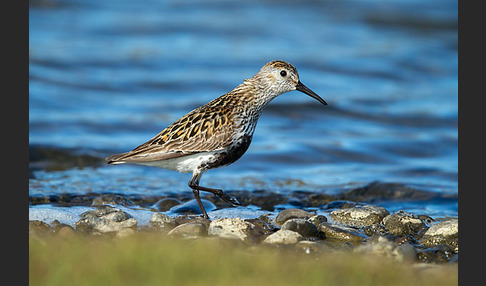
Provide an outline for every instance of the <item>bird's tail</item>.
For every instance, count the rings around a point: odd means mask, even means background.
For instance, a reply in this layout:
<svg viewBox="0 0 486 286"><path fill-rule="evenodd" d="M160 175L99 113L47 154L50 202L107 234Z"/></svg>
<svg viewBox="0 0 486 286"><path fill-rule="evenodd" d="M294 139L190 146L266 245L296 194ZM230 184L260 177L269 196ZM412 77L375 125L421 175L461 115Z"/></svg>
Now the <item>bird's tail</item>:
<svg viewBox="0 0 486 286"><path fill-rule="evenodd" d="M126 163L122 160L119 160L124 157L127 153L123 153L121 154L117 154L106 157L105 160L108 164L117 164Z"/></svg>

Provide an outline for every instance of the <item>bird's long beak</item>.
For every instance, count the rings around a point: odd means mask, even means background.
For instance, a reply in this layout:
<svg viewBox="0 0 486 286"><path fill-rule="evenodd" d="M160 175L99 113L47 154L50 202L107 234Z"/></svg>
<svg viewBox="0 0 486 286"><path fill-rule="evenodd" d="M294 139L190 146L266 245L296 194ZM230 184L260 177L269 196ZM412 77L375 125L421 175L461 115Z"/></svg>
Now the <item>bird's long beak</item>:
<svg viewBox="0 0 486 286"><path fill-rule="evenodd" d="M327 105L326 101L324 100L318 95L303 84L299 81L296 87L296 91L297 90L306 94L317 100L322 103L322 104Z"/></svg>

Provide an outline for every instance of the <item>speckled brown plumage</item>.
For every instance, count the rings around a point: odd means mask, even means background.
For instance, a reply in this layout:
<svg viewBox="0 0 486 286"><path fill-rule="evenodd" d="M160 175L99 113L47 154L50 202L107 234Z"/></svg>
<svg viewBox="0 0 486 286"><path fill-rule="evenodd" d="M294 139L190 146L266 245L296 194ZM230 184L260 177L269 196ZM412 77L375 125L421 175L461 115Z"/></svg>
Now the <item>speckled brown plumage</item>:
<svg viewBox="0 0 486 286"><path fill-rule="evenodd" d="M298 90L305 93L323 103L327 104L324 100L300 82L297 71L293 65L283 61L273 61L268 63L252 78L247 79L233 90L190 112L179 119L148 141L128 152L107 157L106 161L110 164L131 163L155 166L182 172L192 172L193 176L189 184L193 191L204 217L209 218L199 198L199 190L214 193L224 200L233 204L239 204L236 199L228 196L221 190L199 186L199 181L202 175L206 170L223 166L233 163L245 153L251 142L258 119L265 106L274 98L283 93L294 90Z"/></svg>

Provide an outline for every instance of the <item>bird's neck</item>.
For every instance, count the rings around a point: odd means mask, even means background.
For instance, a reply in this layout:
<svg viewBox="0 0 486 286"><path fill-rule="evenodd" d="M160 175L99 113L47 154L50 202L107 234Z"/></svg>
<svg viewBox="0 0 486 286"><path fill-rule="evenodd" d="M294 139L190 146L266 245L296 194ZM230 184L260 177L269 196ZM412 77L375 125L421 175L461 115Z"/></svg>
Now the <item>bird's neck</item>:
<svg viewBox="0 0 486 286"><path fill-rule="evenodd" d="M232 94L242 107L246 108L249 113L255 114L259 116L268 103L280 94L275 93L275 89L272 89L271 86L256 75L254 77L247 79L233 90Z"/></svg>

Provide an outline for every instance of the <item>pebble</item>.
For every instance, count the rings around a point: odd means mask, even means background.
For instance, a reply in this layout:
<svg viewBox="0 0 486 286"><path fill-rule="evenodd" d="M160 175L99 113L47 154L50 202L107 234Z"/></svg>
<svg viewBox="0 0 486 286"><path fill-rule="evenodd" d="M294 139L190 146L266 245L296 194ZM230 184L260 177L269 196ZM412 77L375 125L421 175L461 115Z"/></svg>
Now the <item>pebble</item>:
<svg viewBox="0 0 486 286"><path fill-rule="evenodd" d="M450 261L455 258L457 259L457 255L458 255L453 249L448 246L444 244L440 244L442 245L437 245L430 248L422 249L421 248L418 252L418 259L423 262L434 263L444 263Z"/></svg>
<svg viewBox="0 0 486 286"><path fill-rule="evenodd" d="M367 236L380 235L385 235L389 234L389 233L383 224L371 224L373 225L366 226L362 228L362 229Z"/></svg>
<svg viewBox="0 0 486 286"><path fill-rule="evenodd" d="M275 219L275 223L278 225L281 225L286 221L290 219L298 218L307 219L314 216L314 214L312 214L306 211L300 209L290 208L292 209L287 209L280 211Z"/></svg>
<svg viewBox="0 0 486 286"><path fill-rule="evenodd" d="M305 219L289 219L282 225L281 229L284 230L289 230L297 232L305 238L311 238L309 237L319 238L319 231L317 227L311 222Z"/></svg>
<svg viewBox="0 0 486 286"><path fill-rule="evenodd" d="M374 205L360 205L352 207L337 210L330 212L330 216L334 221L346 226L357 227L363 227L375 224L381 223L381 222L385 216L389 215L389 211L382 207Z"/></svg>
<svg viewBox="0 0 486 286"><path fill-rule="evenodd" d="M431 247L437 245L443 244L447 245L453 249L458 253L458 219L449 219L437 223L431 226L425 233L420 241L424 246Z"/></svg>
<svg viewBox="0 0 486 286"><path fill-rule="evenodd" d="M285 229L281 229L265 238L263 242L263 243L272 244L295 244L305 239L304 238L304 237L298 233L297 232Z"/></svg>
<svg viewBox="0 0 486 286"><path fill-rule="evenodd" d="M209 236L216 236L224 238L238 239L243 241L251 239L250 235L254 226L253 224L244 220L240 218L222 218L211 221L209 225L208 232Z"/></svg>
<svg viewBox="0 0 486 286"><path fill-rule="evenodd" d="M35 234L37 235L47 233L51 231L49 224L39 220L32 220L34 221L29 221L29 233L31 234Z"/></svg>
<svg viewBox="0 0 486 286"><path fill-rule="evenodd" d="M155 228L164 232L167 232L171 230L177 226L177 224L175 220L169 216L159 212L153 214L151 218L150 217L149 225Z"/></svg>
<svg viewBox="0 0 486 286"><path fill-rule="evenodd" d="M206 236L208 232L205 224L201 222L191 222L179 225L168 232L169 237L170 236L177 236L193 238L195 237Z"/></svg>
<svg viewBox="0 0 486 286"><path fill-rule="evenodd" d="M416 216L412 214L403 211L399 211L394 214L388 215L383 219L383 223L388 232L393 235L399 236L403 236L417 233L422 230L426 226L424 222Z"/></svg>
<svg viewBox="0 0 486 286"><path fill-rule="evenodd" d="M85 212L80 215L81 219L76 222L76 230L92 233L113 233L122 232L128 228L136 228L138 222L127 213L119 209L109 206L102 206L96 210L90 211Z"/></svg>
<svg viewBox="0 0 486 286"><path fill-rule="evenodd" d="M417 254L414 247L408 243L400 244L394 243L386 239L385 237L380 236L375 239L371 239L364 244L358 246L352 250L356 253L359 253L367 255L375 255L390 258L400 262L414 262L417 258Z"/></svg>
<svg viewBox="0 0 486 286"><path fill-rule="evenodd" d="M102 194L93 199L92 206L96 206L109 205L107 204L114 205L121 205L126 206L133 205L133 202L127 198L124 197L116 194Z"/></svg>
<svg viewBox="0 0 486 286"><path fill-rule="evenodd" d="M194 199L181 204L173 206L175 207L170 208L170 212L177 214L202 214L199 206L196 200ZM209 212L216 209L216 206L211 201L203 199L201 199L201 200L206 211Z"/></svg>
<svg viewBox="0 0 486 286"><path fill-rule="evenodd" d="M95 210L83 212L80 216L82 218L102 218L110 220L117 222L120 222L128 219L132 217L127 213L117 208L112 207L107 205L104 205L99 207Z"/></svg>
<svg viewBox="0 0 486 286"><path fill-rule="evenodd" d="M175 198L163 198L165 199L161 199L154 204L153 207L159 211L164 212L168 211L173 207L181 204L183 203L179 200Z"/></svg>
<svg viewBox="0 0 486 286"><path fill-rule="evenodd" d="M333 205L347 206L339 209L322 207L327 216L295 208L282 210L274 217L271 213L252 218L222 218L210 220L191 215L176 215L172 210L183 205L173 206L167 214L160 212L148 213L151 219L147 222L147 216L141 217L142 225L137 227L137 220L121 209L107 205L96 206L96 209L82 213L76 223L65 224L55 220L51 224L38 220L29 221L29 234L41 238L48 234L68 238L82 232L95 235L109 233L117 237L127 236L139 231L156 231L173 238L198 238L189 241L196 242L202 239L212 239L227 243L257 247L261 245L288 245L301 253L316 254L339 251L352 251L365 255L373 256L377 255L401 261L436 263L458 263L458 219L448 219L437 222L431 218L401 211L391 214L380 206L346 203ZM187 201L186 206L193 204Z"/></svg>
<svg viewBox="0 0 486 286"><path fill-rule="evenodd" d="M312 223L317 227L319 226L319 224L323 222L327 222L328 220L326 219L328 218L323 215L316 215L311 217L307 220L310 221Z"/></svg>
<svg viewBox="0 0 486 286"><path fill-rule="evenodd" d="M331 239L340 241L343 243L349 242L352 244L357 243L361 243L365 241L367 237L366 235L362 234L357 230L353 228L343 226L326 222L324 222L319 225L318 230L324 233L326 239Z"/></svg>

